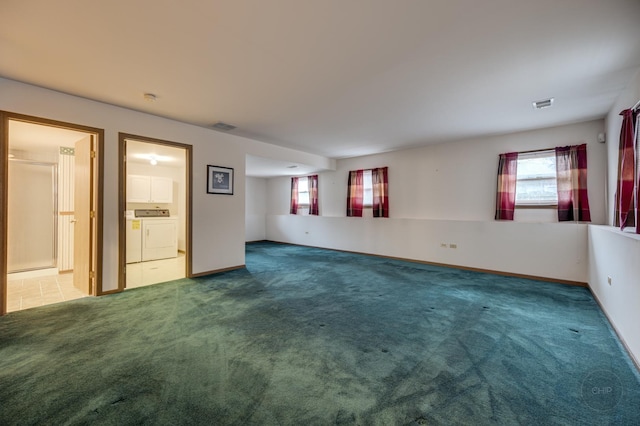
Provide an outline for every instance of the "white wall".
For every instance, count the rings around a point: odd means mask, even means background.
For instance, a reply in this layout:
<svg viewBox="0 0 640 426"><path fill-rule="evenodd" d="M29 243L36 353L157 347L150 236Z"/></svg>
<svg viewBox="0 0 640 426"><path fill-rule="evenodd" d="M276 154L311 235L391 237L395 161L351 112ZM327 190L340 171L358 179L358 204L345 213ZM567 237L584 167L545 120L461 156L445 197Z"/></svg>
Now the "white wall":
<svg viewBox="0 0 640 426"><path fill-rule="evenodd" d="M269 215L267 219L267 239L275 241L425 261L571 281L586 282L586 225L580 224L498 222L494 221L458 221L411 219L389 219ZM449 248L452 243L458 248Z"/></svg>
<svg viewBox="0 0 640 426"><path fill-rule="evenodd" d="M322 216L345 216L348 170L385 166L389 166L389 191L391 202L390 217L407 218L462 220L493 220L495 212L495 198L498 155L505 152L548 148L583 143L588 143L589 193L592 222L600 225L605 222L604 193L605 188L606 146L597 142L597 135L605 130L603 119L588 122L538 130L462 141L369 156L338 160L336 172L324 172L319 174L319 202ZM290 183L289 178L273 178L269 186L269 214L288 214Z"/></svg>
<svg viewBox="0 0 640 426"><path fill-rule="evenodd" d="M589 264L588 285L615 328L635 358L636 364L640 366L640 311L638 304L640 297L640 236L627 232L623 232L612 226L596 226L590 225L588 241ZM640 69L616 101L606 117L607 141L607 224L612 225L614 220L613 214L617 177L619 141L622 118L619 114L622 110L632 107L640 98ZM612 278L612 284L608 285L608 277Z"/></svg>
<svg viewBox="0 0 640 426"><path fill-rule="evenodd" d="M266 222L267 200L267 180L263 178L250 177L246 177L246 197L245 206L246 210L245 227L245 241L258 241L266 239Z"/></svg>
<svg viewBox="0 0 640 426"><path fill-rule="evenodd" d="M640 68L636 74L618 98L606 117L607 153L607 217L606 223L613 225L614 221L613 214L615 205L615 196L617 181L618 162L619 152L619 141L622 122L622 117L618 114L625 109L631 108L634 104L640 100Z"/></svg>
<svg viewBox="0 0 640 426"><path fill-rule="evenodd" d="M636 362L640 365L640 310L640 261L640 235L624 233L610 226L589 226L589 286L617 331L625 342L635 358ZM611 285L608 284L608 277L611 277Z"/></svg>
<svg viewBox="0 0 640 426"><path fill-rule="evenodd" d="M606 152L606 145L597 142L597 135L605 130L603 119L539 130L455 142L363 157L338 160L335 172L319 173L319 188L320 218L288 215L290 178L273 178L268 181L268 199L267 238L271 240L393 256L581 282L587 281L586 225L557 222L554 210L517 210L515 223L494 222L496 182L498 155L503 152L550 148L583 143L588 145L589 193L593 223L605 223L604 199ZM346 184L349 170L389 166L390 219L346 218ZM440 244L457 244L457 249L443 249Z"/></svg>
<svg viewBox="0 0 640 426"><path fill-rule="evenodd" d="M133 134L193 145L193 256L192 260L193 274L244 265L245 223L245 158L247 154L265 156L272 149L282 160L308 164L315 163L331 167L332 161L323 157L283 148L236 136L82 98L6 79L0 77L0 109L6 111L99 128L105 131L104 173L103 280L103 287L105 291L117 288L118 258L118 132ZM234 196L206 194L206 164L212 164L235 168Z"/></svg>

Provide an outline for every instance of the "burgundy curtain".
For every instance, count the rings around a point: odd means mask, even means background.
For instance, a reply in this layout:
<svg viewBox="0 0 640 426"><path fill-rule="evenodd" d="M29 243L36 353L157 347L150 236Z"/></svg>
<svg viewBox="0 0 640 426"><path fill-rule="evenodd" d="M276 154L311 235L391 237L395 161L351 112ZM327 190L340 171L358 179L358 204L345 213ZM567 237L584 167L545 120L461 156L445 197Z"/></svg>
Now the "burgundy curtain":
<svg viewBox="0 0 640 426"><path fill-rule="evenodd" d="M297 177L292 177L291 180L291 195L290 214L297 214L298 210L298 182L299 178Z"/></svg>
<svg viewBox="0 0 640 426"><path fill-rule="evenodd" d="M382 217L389 218L388 182L388 170L387 166L382 168L378 168L372 169L372 179L373 201L373 217Z"/></svg>
<svg viewBox="0 0 640 426"><path fill-rule="evenodd" d="M347 217L362 217L363 213L363 170L358 170L356 171L350 171L348 181L347 208Z"/></svg>
<svg viewBox="0 0 640 426"><path fill-rule="evenodd" d="M559 147L555 148L556 158L557 184L558 204L558 221L590 221L590 214L587 189L587 157L586 144L573 146Z"/></svg>
<svg viewBox="0 0 640 426"><path fill-rule="evenodd" d="M634 137L634 115L632 109L626 109L619 114L623 116L622 130L620 134L618 168L618 178L615 205L615 225L620 227L621 230L628 226L633 226L635 221L634 212L634 184L636 173L635 174Z"/></svg>
<svg viewBox="0 0 640 426"><path fill-rule="evenodd" d="M514 216L515 204L517 173L517 166L518 152L500 154L499 159L496 202L496 209L495 220L513 220Z"/></svg>
<svg viewBox="0 0 640 426"><path fill-rule="evenodd" d="M637 108L634 112L634 116L636 117L635 126L635 143L636 163L635 161L636 169L636 174L637 178L636 185L636 200L634 212L635 214L636 234L640 234L640 219L639 215L640 203L640 114L638 114Z"/></svg>
<svg viewBox="0 0 640 426"><path fill-rule="evenodd" d="M318 175L313 175L308 177L309 199L310 204L309 209L309 215L319 215L318 190Z"/></svg>

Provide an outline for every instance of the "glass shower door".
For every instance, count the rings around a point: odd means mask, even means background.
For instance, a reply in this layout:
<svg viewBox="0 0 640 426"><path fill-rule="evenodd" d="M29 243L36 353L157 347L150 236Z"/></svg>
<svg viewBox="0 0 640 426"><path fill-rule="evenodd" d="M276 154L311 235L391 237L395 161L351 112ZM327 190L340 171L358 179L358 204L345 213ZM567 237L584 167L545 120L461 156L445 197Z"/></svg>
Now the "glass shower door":
<svg viewBox="0 0 640 426"><path fill-rule="evenodd" d="M8 242L7 265L9 273L57 267L57 221L56 164L18 160L9 160L8 181Z"/></svg>

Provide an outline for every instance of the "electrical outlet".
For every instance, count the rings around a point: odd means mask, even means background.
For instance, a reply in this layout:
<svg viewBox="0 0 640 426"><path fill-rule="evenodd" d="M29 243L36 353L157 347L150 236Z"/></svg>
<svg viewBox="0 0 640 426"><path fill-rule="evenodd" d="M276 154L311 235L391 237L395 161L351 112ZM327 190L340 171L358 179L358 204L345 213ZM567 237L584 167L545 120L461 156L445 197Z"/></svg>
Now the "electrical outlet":
<svg viewBox="0 0 640 426"><path fill-rule="evenodd" d="M450 243L449 246L449 248L453 249L457 249L457 244Z"/></svg>
<svg viewBox="0 0 640 426"><path fill-rule="evenodd" d="M447 244L445 243L441 243L440 246L442 248L447 248Z"/></svg>
<svg viewBox="0 0 640 426"><path fill-rule="evenodd" d="M611 287L612 283L612 279L609 275L607 278L608 285L609 284Z"/></svg>

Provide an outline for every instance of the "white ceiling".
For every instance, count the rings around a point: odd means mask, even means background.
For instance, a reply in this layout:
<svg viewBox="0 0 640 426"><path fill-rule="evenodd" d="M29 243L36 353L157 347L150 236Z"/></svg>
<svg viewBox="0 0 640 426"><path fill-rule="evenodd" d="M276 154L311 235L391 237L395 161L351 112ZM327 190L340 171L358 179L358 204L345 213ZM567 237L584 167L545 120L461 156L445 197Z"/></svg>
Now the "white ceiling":
<svg viewBox="0 0 640 426"><path fill-rule="evenodd" d="M10 153L22 151L25 152L37 152L57 155L60 147L74 147L76 142L87 136L86 133L65 129L13 120L9 120L9 147Z"/></svg>
<svg viewBox="0 0 640 426"><path fill-rule="evenodd" d="M268 178L267 177L287 176L308 175L318 171L318 169L308 165L297 163L249 155L247 155L245 164L247 176Z"/></svg>
<svg viewBox="0 0 640 426"><path fill-rule="evenodd" d="M156 161L158 166L184 168L186 164L185 149L165 145L146 142L128 139L126 144L127 162L131 162L145 164L149 164L153 157Z"/></svg>
<svg viewBox="0 0 640 426"><path fill-rule="evenodd" d="M100 2L33 0L3 0L0 18L0 76L207 127L220 120L238 127L232 133L337 159L479 136L540 128L603 117L640 66L640 0L276 0L113 0ZM554 96L554 107L535 111L531 102ZM145 91L158 95L155 103L143 100Z"/></svg>
<svg viewBox="0 0 640 426"><path fill-rule="evenodd" d="M60 128L14 120L9 120L9 145L10 153L24 152L57 155L60 147L74 147L76 142L88 135L86 133ZM185 151L179 148L134 140L127 140L127 161L142 164L149 164L151 158L155 158L158 165L173 167L186 167Z"/></svg>

